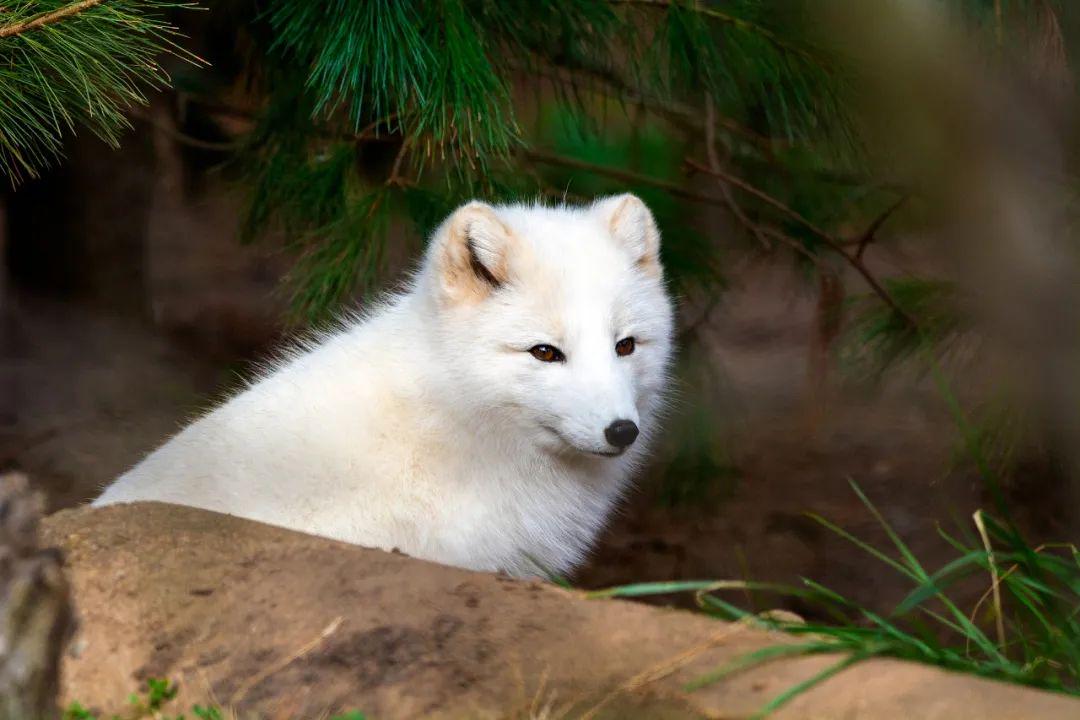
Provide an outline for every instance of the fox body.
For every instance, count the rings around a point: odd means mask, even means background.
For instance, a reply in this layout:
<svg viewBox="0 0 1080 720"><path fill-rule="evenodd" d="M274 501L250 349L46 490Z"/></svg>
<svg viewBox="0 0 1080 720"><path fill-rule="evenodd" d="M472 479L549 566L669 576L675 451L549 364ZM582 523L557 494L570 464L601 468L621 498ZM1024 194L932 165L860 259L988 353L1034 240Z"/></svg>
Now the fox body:
<svg viewBox="0 0 1080 720"><path fill-rule="evenodd" d="M659 260L659 233L649 209L635 196L622 194L584 207L468 204L458 209L434 232L424 259L405 290L364 316L289 353L242 392L194 422L109 486L94 505L153 500L204 508L371 547L400 550L414 556L461 567L522 575L568 571L583 560L656 432L672 351L673 312Z"/></svg>

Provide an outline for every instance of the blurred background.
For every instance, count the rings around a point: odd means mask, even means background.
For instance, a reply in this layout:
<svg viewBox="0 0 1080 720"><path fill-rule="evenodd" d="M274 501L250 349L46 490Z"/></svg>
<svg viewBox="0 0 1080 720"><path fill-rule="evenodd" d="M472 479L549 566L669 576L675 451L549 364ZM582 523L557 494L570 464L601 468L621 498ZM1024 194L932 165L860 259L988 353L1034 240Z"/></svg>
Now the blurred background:
<svg viewBox="0 0 1080 720"><path fill-rule="evenodd" d="M565 2L270 0L184 4L116 0L53 18L66 2L22 2L0 9L0 168L7 179L0 198L0 469L21 468L47 492L52 510L82 504L194 416L242 383L279 343L395 286L436 224L465 198L581 203L603 193L638 192L658 215L667 277L680 302L676 403L654 460L573 585L590 588L654 580L733 578L796 584L808 577L871 608L892 608L911 584L827 523L870 543L887 543L889 528L931 569L947 564L959 552L950 537L979 541L971 514L981 508L1037 544L1076 539L1080 496L1074 485L1078 338L1073 107L1079 8L1066 0L944 0L921 3L781 0L569 0ZM781 604L814 615L798 596ZM882 526L855 488L872 502L888 525Z"/></svg>

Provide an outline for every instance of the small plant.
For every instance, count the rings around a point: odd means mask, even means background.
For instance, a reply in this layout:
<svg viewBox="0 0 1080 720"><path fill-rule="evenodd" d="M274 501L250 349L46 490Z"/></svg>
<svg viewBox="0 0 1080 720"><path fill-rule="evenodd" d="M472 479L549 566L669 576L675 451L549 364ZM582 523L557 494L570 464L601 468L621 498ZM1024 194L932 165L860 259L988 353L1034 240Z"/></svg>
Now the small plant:
<svg viewBox="0 0 1080 720"><path fill-rule="evenodd" d="M892 657L1080 696L1080 551L1071 544L1031 546L1014 526L999 521L978 510L974 516L976 532L968 543L940 530L941 537L956 549L956 557L934 573L928 572L855 483L851 487L888 534L896 552L896 558L819 516L811 517L912 581L912 590L889 614L881 615L813 581L804 578L802 588L739 581L636 584L590 594L605 597L629 597L692 591L704 611L727 620L739 620L804 638L802 642L766 647L694 680L686 688L691 691L771 660L799 655L843 652L844 658L817 675L783 692L763 708L758 717L765 717L801 693L856 663L872 657ZM834 618L833 623L791 621L782 617L755 615L717 596L716 592L733 589L779 593L798 597L820 608L823 616ZM988 588L973 606L963 610L947 593L957 582L984 573L989 581Z"/></svg>
<svg viewBox="0 0 1080 720"><path fill-rule="evenodd" d="M141 692L130 695L128 699L129 711L123 715L112 715L108 720L186 720L185 714L171 715L164 712L165 707L176 698L179 686L164 679L152 678L147 680L145 689ZM192 717L197 720L239 720L234 712L229 713L216 706L205 706L196 704L191 707ZM77 702L72 702L63 714L63 720L99 720L98 716L93 713ZM358 711L352 711L333 716L329 720L367 720L366 716Z"/></svg>

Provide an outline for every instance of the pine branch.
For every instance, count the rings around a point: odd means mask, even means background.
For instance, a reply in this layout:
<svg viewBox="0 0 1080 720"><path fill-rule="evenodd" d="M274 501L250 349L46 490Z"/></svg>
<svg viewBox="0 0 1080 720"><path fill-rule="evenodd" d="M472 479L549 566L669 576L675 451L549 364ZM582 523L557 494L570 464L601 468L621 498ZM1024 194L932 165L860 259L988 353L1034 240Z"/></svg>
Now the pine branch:
<svg viewBox="0 0 1080 720"><path fill-rule="evenodd" d="M166 52L196 64L202 60L181 50L174 42L177 32L160 13L165 9L193 7L182 0L87 0L68 4L51 0L17 4L5 14L6 24L0 26L0 169L15 183L27 176L31 177L61 154L63 134L81 125L114 147L119 143L120 133L131 124L125 112L134 105L145 104L147 89L167 87L169 79L157 57ZM33 12L39 8L52 6L51 11Z"/></svg>
<svg viewBox="0 0 1080 720"><path fill-rule="evenodd" d="M589 162L570 157L531 148L526 148L520 152L525 157L538 162L588 171L634 185L653 187L667 192L673 196L701 203L716 205L725 205L724 198L717 196L690 190L678 184L639 173Z"/></svg>
<svg viewBox="0 0 1080 720"><path fill-rule="evenodd" d="M908 196L902 195L898 200L883 211L868 227L858 241L855 257L861 259L867 248L876 238L876 233L881 227L902 205L906 203Z"/></svg>
<svg viewBox="0 0 1080 720"><path fill-rule="evenodd" d="M711 95L706 92L705 101L705 143L706 155L711 169L718 172L722 168L716 144L715 121L715 104ZM756 224L752 222L735 199L727 182L721 182L720 187L728 207L737 220L747 228L766 249L770 249L770 244L761 230Z"/></svg>
<svg viewBox="0 0 1080 720"><path fill-rule="evenodd" d="M83 0L54 11L39 14L25 21L13 23L6 26L0 27L0 39L17 35L60 21L77 14L87 9L101 4L105 0Z"/></svg>
<svg viewBox="0 0 1080 720"><path fill-rule="evenodd" d="M740 189L774 208L809 231L860 274L873 291L912 329L920 327L917 322L893 297L883 284L868 268L864 262L861 253L851 254L844 247L845 243L821 228L783 202L754 186L748 182L721 169L713 169L688 158L687 166L698 171L711 175ZM873 224L863 236L872 235L875 228Z"/></svg>
<svg viewBox="0 0 1080 720"><path fill-rule="evenodd" d="M534 149L527 149L522 152L526 157L540 162L589 171L632 184L649 186L664 190L674 196L698 202L725 207L742 222L748 223L754 233L773 237L817 263L817 258L793 238L775 228L752 223L735 203L727 197L710 195L689 190L677 184L633 172L605 166ZM742 190L780 211L784 215L806 228L833 252L839 256L861 275L873 292L913 329L920 327L917 322L892 296L884 285L869 269L861 257L847 252L844 242L827 232L781 201L740 178L718 168L714 170L688 158L687 167L717 177L724 182Z"/></svg>
<svg viewBox="0 0 1080 720"><path fill-rule="evenodd" d="M704 7L697 3L684 4L670 0L607 0L614 5L632 5L649 6L666 10L675 7L693 12L732 26L739 30L759 36L783 52L795 55L815 64L823 64L823 60L806 50L788 42L770 30L761 26L746 20L710 7Z"/></svg>

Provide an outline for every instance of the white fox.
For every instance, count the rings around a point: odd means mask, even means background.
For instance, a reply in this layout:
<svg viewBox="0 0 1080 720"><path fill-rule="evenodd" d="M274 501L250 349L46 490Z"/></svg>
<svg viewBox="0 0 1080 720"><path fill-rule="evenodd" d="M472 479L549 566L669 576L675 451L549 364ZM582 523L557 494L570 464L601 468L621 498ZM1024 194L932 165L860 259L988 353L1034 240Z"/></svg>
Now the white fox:
<svg viewBox="0 0 1080 720"><path fill-rule="evenodd" d="M466 568L522 575L567 572L582 562L656 433L672 354L673 311L659 259L660 236L652 214L641 200L630 194L602 199L587 207L465 204L435 230L423 262L406 289L365 316L292 352L243 391L187 427L107 488L93 505L150 500L200 507L319 535Z"/></svg>

